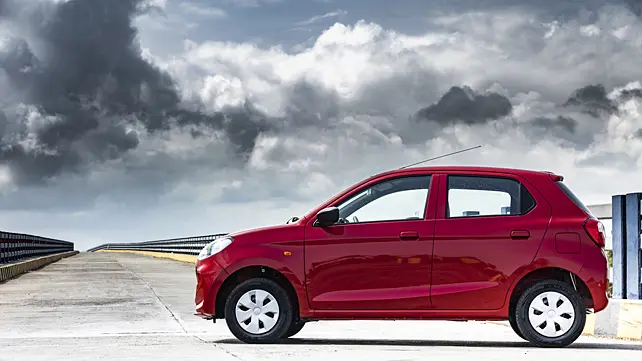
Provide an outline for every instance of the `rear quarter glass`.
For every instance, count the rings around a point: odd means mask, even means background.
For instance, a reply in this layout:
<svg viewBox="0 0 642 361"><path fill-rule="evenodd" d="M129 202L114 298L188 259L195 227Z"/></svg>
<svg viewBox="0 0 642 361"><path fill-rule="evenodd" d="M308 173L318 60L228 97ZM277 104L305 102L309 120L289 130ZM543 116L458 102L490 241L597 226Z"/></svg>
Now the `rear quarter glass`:
<svg viewBox="0 0 642 361"><path fill-rule="evenodd" d="M560 181L556 181L555 183L560 190L565 193L569 200L571 200L575 206L584 212L588 218L584 222L583 227L590 238L596 245L603 249L606 245L606 235L604 227L601 221L600 221L594 216L590 210L565 184Z"/></svg>
<svg viewBox="0 0 642 361"><path fill-rule="evenodd" d="M574 204L589 216L593 216L593 215L589 208L561 181L557 181L556 184L568 197Z"/></svg>

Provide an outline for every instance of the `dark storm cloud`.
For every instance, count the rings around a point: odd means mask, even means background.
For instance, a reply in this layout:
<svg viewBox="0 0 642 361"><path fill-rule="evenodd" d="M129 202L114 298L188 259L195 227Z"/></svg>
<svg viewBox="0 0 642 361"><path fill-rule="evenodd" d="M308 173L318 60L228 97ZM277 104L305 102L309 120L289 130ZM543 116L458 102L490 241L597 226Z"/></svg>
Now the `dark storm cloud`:
<svg viewBox="0 0 642 361"><path fill-rule="evenodd" d="M0 95L4 83L9 83L12 99L0 99L0 164L8 164L17 183L35 183L66 172L82 172L103 162L123 158L138 147L144 135L137 133L139 129L149 133L169 131L174 127L187 127L194 137L205 136L213 130L222 131L241 162L255 147L256 138L263 132L294 132L301 127L316 127L320 129L343 126L342 116L353 115L384 134L401 133L405 143L419 142L437 137L444 126L460 123L471 125L482 124L511 115L513 106L507 97L496 92L477 93L467 86L453 86L436 101L439 77L409 65L408 78L395 78L372 87L349 102L316 84L298 82L287 91L283 118L268 118L250 103L215 113L202 111L203 104L183 104L175 80L143 57L136 41L137 31L132 23L135 16L151 9L144 0L73 0L62 3L46 1L0 0L0 21L11 25L10 30L14 38L2 46L0 53ZM615 112L615 105L608 99L604 86L597 84L577 89L560 108L558 114L535 117L527 122L525 129L585 145L590 137L579 133L587 121L606 124L603 114ZM622 92L622 97L640 97L640 90ZM405 122L407 114L414 114L417 121L407 127ZM590 116L577 118L572 112L576 109ZM377 122L376 117L387 117L388 122ZM270 156L289 157L275 152Z"/></svg>
<svg viewBox="0 0 642 361"><path fill-rule="evenodd" d="M616 103L608 98L606 88L601 84L592 84L577 89L572 92L564 103L558 105L555 109L556 114L536 117L528 120L524 129L530 132L533 137L538 138L544 137L561 140L563 146L581 150L587 149L595 140L595 136L606 129L608 116L618 111Z"/></svg>
<svg viewBox="0 0 642 361"><path fill-rule="evenodd" d="M586 86L575 90L568 99L562 106L567 109L575 109L590 115L594 118L606 121L606 116L618 113L618 102L627 101L633 99L642 99L642 89L624 89L616 92L613 100L609 98L606 88L601 84L597 84Z"/></svg>
<svg viewBox="0 0 642 361"><path fill-rule="evenodd" d="M0 54L0 73L4 72L13 93L18 94L18 102L34 106L45 124L35 131L35 143L27 147L21 142L26 136L27 119L25 113L16 110L18 104L3 104L0 99L0 110L5 109L6 122L17 126L22 131L3 138L0 153L0 162L9 165L16 182L37 182L67 171L78 171L95 163L118 158L139 145L138 134L127 130L128 125L140 124L149 133L168 130L174 125L203 125L223 131L239 154L251 153L256 137L260 132L269 128L260 113L244 106L226 113L206 114L201 111L188 109L182 105L175 82L170 76L144 59L136 42L137 31L132 24L133 18L149 5L144 0L73 0L62 3L10 1L0 0L0 21L13 23L16 34Z"/></svg>
<svg viewBox="0 0 642 361"><path fill-rule="evenodd" d="M485 94L477 94L469 87L452 86L449 91L444 94L438 102L434 104L422 109L417 112L417 117L421 120L433 121L444 124L448 124L460 122L467 124L477 124L500 118L511 113L512 109L512 105L509 99L502 95L494 92L489 92Z"/></svg>
<svg viewBox="0 0 642 361"><path fill-rule="evenodd" d="M642 89L625 89L621 91L620 90L619 96L621 100L625 101L633 99L637 99L642 98Z"/></svg>
<svg viewBox="0 0 642 361"><path fill-rule="evenodd" d="M289 126L304 126L325 124L329 119L338 117L341 110L339 97L336 93L322 89L319 85L304 81L297 81L288 91L288 103L285 110Z"/></svg>
<svg viewBox="0 0 642 361"><path fill-rule="evenodd" d="M219 123L222 127L237 153L242 155L245 160L256 144L256 139L260 133L276 129L274 125L274 120L267 118L250 103L246 103L241 107L237 107L228 109L224 112L218 112L214 115L206 118L208 120L202 124L212 124L212 119Z"/></svg>
<svg viewBox="0 0 642 361"><path fill-rule="evenodd" d="M595 141L595 136L605 131L608 123L608 117L618 113L618 103L625 100L642 97L642 90L638 89L621 90L613 100L609 99L605 86L601 84L591 84L574 90L563 103L557 105L553 110L541 115L525 115L530 118L517 119L507 118L502 121L501 127L497 128L498 132L518 126L533 139L555 139L563 141L561 146L585 150ZM468 87L453 86L436 102L429 106L421 109L415 115L415 120L421 121L418 125L432 125L419 134L418 129L411 129L408 134L403 135L404 141L410 144L438 137L443 127L454 124L466 124L470 125L485 124L497 119L510 115L513 107L510 100L505 96L494 92L478 93ZM642 136L642 130L635 134Z"/></svg>
<svg viewBox="0 0 642 361"><path fill-rule="evenodd" d="M642 17L642 1L640 0L620 0L625 4L626 4L629 9L635 14L640 17Z"/></svg>
<svg viewBox="0 0 642 361"><path fill-rule="evenodd" d="M528 120L521 128L528 133L530 138L536 140L540 139L555 140L559 141L559 145L566 148L581 150L585 150L594 142L596 133L592 129L599 128L604 128L606 121L603 125L589 124L580 125L590 115L585 115L581 118L576 119L568 115L556 115L558 116L538 117Z"/></svg>
<svg viewBox="0 0 642 361"><path fill-rule="evenodd" d="M0 110L0 142L2 138L3 133L4 134L8 124L8 120L6 116L2 110Z"/></svg>
<svg viewBox="0 0 642 361"><path fill-rule="evenodd" d="M577 89L569 96L568 100L556 108L559 115L536 117L527 122L528 128L536 136L545 136L563 140L565 145L576 149L585 150L595 141L595 137L606 130L610 115L619 115L618 103L632 99L642 98L642 89L624 89L616 93L613 100L609 98L606 88L601 84L592 84ZM611 153L605 153L600 156L582 161L577 165L594 165L607 158ZM642 129L633 134L642 136ZM624 163L628 164L628 160Z"/></svg>
<svg viewBox="0 0 642 361"><path fill-rule="evenodd" d="M590 85L577 89L564 104L565 107L573 107L571 106L579 107L595 117L599 117L601 112L612 113L617 111L617 107L607 96L607 92L604 86L600 84L595 85Z"/></svg>
<svg viewBox="0 0 642 361"><path fill-rule="evenodd" d="M545 128L545 129L556 128L560 129L569 133L575 133L578 124L576 120L567 116L558 116L554 118L539 117L532 120L532 124L538 127Z"/></svg>

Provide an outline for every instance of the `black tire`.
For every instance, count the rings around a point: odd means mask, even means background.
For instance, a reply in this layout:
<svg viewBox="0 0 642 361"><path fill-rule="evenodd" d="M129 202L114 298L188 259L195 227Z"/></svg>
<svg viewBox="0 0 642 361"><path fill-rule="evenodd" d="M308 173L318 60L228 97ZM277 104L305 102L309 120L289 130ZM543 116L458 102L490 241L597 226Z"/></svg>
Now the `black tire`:
<svg viewBox="0 0 642 361"><path fill-rule="evenodd" d="M284 338L288 338L293 336L297 334L301 331L304 326L306 322L304 321L299 320L294 322L293 322L288 330L284 336Z"/></svg>
<svg viewBox="0 0 642 361"><path fill-rule="evenodd" d="M566 283L556 280L545 280L537 283L527 289L520 297L515 308L515 318L517 326L519 330L526 340L540 347L564 347L573 343L581 334L584 328L586 320L586 311L582 297L574 288ZM552 337L548 337L538 333L532 325L529 319L530 305L535 298L545 292L556 292L566 297L572 306L575 318L567 332L559 336ZM547 319L541 325L548 325L549 321L556 328L560 325Z"/></svg>
<svg viewBox="0 0 642 361"><path fill-rule="evenodd" d="M511 313L509 316L509 323L514 332L521 338L525 340L527 340L526 339L519 329L517 324L515 315L512 310Z"/></svg>
<svg viewBox="0 0 642 361"><path fill-rule="evenodd" d="M280 341L287 333L292 323L293 318L292 305L287 293L282 287L272 280L265 278L253 278L245 281L236 286L230 293L225 304L225 319L228 327L231 332L236 338L245 343L275 343ZM271 294L279 307L278 317L275 325L269 331L259 334L254 334L247 331L240 326L236 318L236 306L240 298L247 292L253 290L262 290Z"/></svg>

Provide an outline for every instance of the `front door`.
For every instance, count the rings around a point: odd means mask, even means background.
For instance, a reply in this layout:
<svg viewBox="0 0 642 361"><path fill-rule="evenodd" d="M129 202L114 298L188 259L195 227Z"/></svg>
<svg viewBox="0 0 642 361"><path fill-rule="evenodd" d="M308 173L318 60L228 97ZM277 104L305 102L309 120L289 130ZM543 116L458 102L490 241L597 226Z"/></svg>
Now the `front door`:
<svg viewBox="0 0 642 361"><path fill-rule="evenodd" d="M467 309L492 310L501 308L504 304L510 285L521 270L533 261L547 228L551 213L550 206L532 186L523 179L512 175L495 173L479 174L452 173L440 175L440 194L435 229L432 281L432 304L435 309Z"/></svg>
<svg viewBox="0 0 642 361"><path fill-rule="evenodd" d="M384 310L425 309L430 308L430 275L435 209L437 192L431 190L432 176L426 174L390 177L368 183L340 199L334 206L339 207L341 219L338 224L323 228L310 221L306 228L305 243L306 283L309 304L312 309L325 310Z"/></svg>

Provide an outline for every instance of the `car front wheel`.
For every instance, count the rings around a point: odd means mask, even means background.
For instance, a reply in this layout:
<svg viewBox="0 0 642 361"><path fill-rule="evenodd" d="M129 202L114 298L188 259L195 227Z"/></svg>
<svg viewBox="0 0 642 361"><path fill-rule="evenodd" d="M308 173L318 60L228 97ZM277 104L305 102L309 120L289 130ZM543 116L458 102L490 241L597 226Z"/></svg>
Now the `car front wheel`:
<svg viewBox="0 0 642 361"><path fill-rule="evenodd" d="M574 288L566 283L556 280L545 280L537 283L527 289L520 297L515 309L515 321L518 328L525 339L534 344L541 347L565 347L574 342L581 334L584 328L586 320L586 311L582 297Z"/></svg>
<svg viewBox="0 0 642 361"><path fill-rule="evenodd" d="M235 287L228 296L225 306L225 318L229 329L236 338L245 343L269 343L276 342L283 338L289 330L293 320L292 305L287 293L278 283L266 278L257 278L244 281Z"/></svg>
<svg viewBox="0 0 642 361"><path fill-rule="evenodd" d="M288 338L293 336L297 334L301 331L304 326L306 322L304 321L299 320L292 323L290 327L284 336L284 338Z"/></svg>

